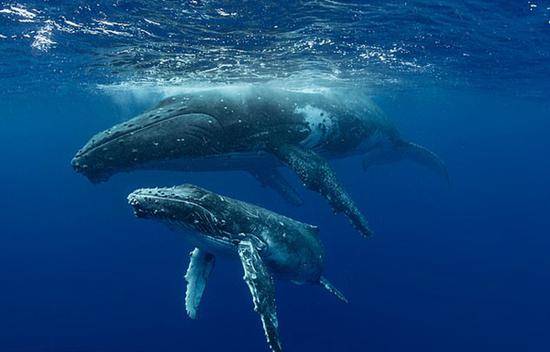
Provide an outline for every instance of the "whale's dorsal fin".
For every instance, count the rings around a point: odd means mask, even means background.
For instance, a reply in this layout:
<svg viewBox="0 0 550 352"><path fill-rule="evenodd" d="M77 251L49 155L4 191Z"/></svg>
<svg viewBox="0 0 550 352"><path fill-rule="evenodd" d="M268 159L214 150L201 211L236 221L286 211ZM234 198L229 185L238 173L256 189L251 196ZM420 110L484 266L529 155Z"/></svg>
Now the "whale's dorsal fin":
<svg viewBox="0 0 550 352"><path fill-rule="evenodd" d="M275 291L273 279L260 256L259 252L251 241L246 240L240 242L238 246L238 252L244 271L244 279L249 289L253 299L254 309L260 316L268 344L273 352L281 352L282 348L278 332L278 323L275 300Z"/></svg>
<svg viewBox="0 0 550 352"><path fill-rule="evenodd" d="M346 303L349 303L347 299L333 284L328 281L325 277L321 276L321 277L319 281L320 285L326 289L328 291L336 296L337 298Z"/></svg>
<svg viewBox="0 0 550 352"><path fill-rule="evenodd" d="M304 204L300 195L284 177L276 168L266 168L258 167L256 168L252 168L248 171L265 187L269 187L278 193L284 199L288 202L296 206Z"/></svg>
<svg viewBox="0 0 550 352"><path fill-rule="evenodd" d="M185 277L187 284L185 300L186 310L189 317L195 320L198 307L205 289L208 277L214 265L215 257L211 254L197 248L195 248L190 254L190 262Z"/></svg>
<svg viewBox="0 0 550 352"><path fill-rule="evenodd" d="M357 230L366 236L371 235L372 231L369 229L367 221L358 209L351 198L343 189L326 160L319 156L314 151L289 144L277 144L270 146L270 151L297 174L307 188L313 191L318 192L328 200L335 212L343 212L348 218Z"/></svg>

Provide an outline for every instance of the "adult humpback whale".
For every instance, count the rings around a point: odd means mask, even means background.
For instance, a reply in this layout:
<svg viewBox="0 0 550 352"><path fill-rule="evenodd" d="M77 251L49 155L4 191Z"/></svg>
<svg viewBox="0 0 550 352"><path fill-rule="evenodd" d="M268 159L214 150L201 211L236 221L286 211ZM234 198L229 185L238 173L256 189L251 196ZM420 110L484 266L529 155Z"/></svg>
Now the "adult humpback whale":
<svg viewBox="0 0 550 352"><path fill-rule="evenodd" d="M338 181L326 159L359 154L365 155L364 166L408 158L428 166L446 178L447 174L444 164L436 155L425 148L404 140L374 104L367 102L359 109L350 107L335 95L316 93L300 93L257 86L242 88L222 88L200 91L168 98L147 112L96 135L77 153L72 162L73 167L94 182L105 180L115 173L137 169L161 169L187 171L206 171L235 169L248 171L264 184L273 188L295 204L300 202L299 196L277 171L277 166L286 165L296 173L306 187L323 195L329 202L335 212L343 212L363 235L371 234L367 222Z"/></svg>
<svg viewBox="0 0 550 352"><path fill-rule="evenodd" d="M213 267L216 254L228 254L239 257L244 271L244 279L251 293L255 310L260 316L269 346L274 351L282 351L278 330L278 325L273 278L290 280L296 283L307 283L321 285L345 302L345 297L322 276L324 259L323 249L318 237L317 228L247 203L222 196L192 185L185 185L171 188L140 189L130 194L128 200L137 217L153 219L167 223L173 229L186 231L186 237L196 248L192 251L189 266L185 277L187 284L185 304L189 316L194 319L209 276Z"/></svg>

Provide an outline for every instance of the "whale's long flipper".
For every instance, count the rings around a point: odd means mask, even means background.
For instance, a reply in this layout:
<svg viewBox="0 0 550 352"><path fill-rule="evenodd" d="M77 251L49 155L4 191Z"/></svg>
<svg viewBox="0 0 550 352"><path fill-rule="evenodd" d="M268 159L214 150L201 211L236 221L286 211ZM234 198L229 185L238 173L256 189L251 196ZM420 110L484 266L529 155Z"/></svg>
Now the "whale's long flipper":
<svg viewBox="0 0 550 352"><path fill-rule="evenodd" d="M185 299L186 311L190 318L195 319L196 317L198 307L205 289L208 277L214 265L215 257L211 254L197 248L195 248L190 254L190 261L189 266L185 275L185 279L187 283L186 295Z"/></svg>
<svg viewBox="0 0 550 352"><path fill-rule="evenodd" d="M349 303L346 297L329 281L323 276L322 276L319 281L320 285L326 289L328 291L336 296L337 298L346 303Z"/></svg>
<svg viewBox="0 0 550 352"><path fill-rule="evenodd" d="M278 332L278 324L275 301L275 292L274 283L272 278L261 258L258 251L252 242L248 241L241 241L238 247L238 251L244 271L244 279L248 286L252 296L254 305L254 309L260 316L268 344L273 352L281 352L282 348Z"/></svg>
<svg viewBox="0 0 550 352"><path fill-rule="evenodd" d="M254 168L249 171L264 187L270 187L280 195L287 201L295 206L299 206L303 204L302 198L299 194L276 168Z"/></svg>
<svg viewBox="0 0 550 352"><path fill-rule="evenodd" d="M422 146L414 143L401 140L398 140L393 143L393 148L376 148L368 152L363 159L363 167L365 170L372 165L379 165L407 159L411 160L430 169L445 179L447 183L450 183L448 172L445 164L437 154Z"/></svg>
<svg viewBox="0 0 550 352"><path fill-rule="evenodd" d="M351 222L363 235L367 236L372 234L367 222L354 203L350 196L346 193L334 174L327 161L312 151L288 144L271 146L271 151L275 155L284 163L295 171L306 187L323 195L329 202L335 212L344 212Z"/></svg>

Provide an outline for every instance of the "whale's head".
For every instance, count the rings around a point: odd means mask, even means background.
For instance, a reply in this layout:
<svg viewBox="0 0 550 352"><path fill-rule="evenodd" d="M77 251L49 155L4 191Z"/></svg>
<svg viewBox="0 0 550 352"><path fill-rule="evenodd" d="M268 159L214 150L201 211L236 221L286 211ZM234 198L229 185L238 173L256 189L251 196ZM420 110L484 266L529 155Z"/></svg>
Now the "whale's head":
<svg viewBox="0 0 550 352"><path fill-rule="evenodd" d="M211 244L215 242L219 245L231 246L238 243L238 236L237 219L229 219L230 215L227 211L228 205L227 200L223 197L201 188L193 185L188 184L169 188L149 188L139 189L131 193L128 197L128 202L132 207L137 218L156 220L167 224L174 229L192 233L199 236L200 240L208 240Z"/></svg>
<svg viewBox="0 0 550 352"><path fill-rule="evenodd" d="M207 155L216 151L223 136L220 132L220 127L216 119L209 115L201 113L189 113L184 109L177 109L173 104L156 108L135 118L97 134L83 147L76 154L71 163L75 171L84 174L94 183L104 181L114 174L123 171L130 171L134 169L145 168L158 162L176 159L197 157Z"/></svg>

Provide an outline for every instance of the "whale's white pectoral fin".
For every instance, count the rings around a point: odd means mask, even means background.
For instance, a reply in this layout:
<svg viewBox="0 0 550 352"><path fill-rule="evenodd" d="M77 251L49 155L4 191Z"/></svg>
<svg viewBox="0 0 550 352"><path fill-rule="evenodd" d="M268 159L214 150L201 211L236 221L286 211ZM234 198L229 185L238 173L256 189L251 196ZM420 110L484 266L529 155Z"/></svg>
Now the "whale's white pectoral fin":
<svg viewBox="0 0 550 352"><path fill-rule="evenodd" d="M345 296L331 283L324 277L322 275L319 282L322 287L323 287L328 291L336 296L337 298L346 303L350 303L349 302Z"/></svg>
<svg viewBox="0 0 550 352"><path fill-rule="evenodd" d="M365 236L371 235L372 233L365 218L358 209L349 195L344 190L340 184L328 163L328 162L311 150L302 148L291 144L278 144L270 146L271 152L296 173L302 181L306 187L313 191L318 192L328 200L335 212L343 212L355 227L358 230Z"/></svg>
<svg viewBox="0 0 550 352"><path fill-rule="evenodd" d="M268 187L272 189L278 193L284 199L288 202L296 206L299 206L303 204L302 198L299 194L276 168L254 168L249 171L263 186Z"/></svg>
<svg viewBox="0 0 550 352"><path fill-rule="evenodd" d="M363 168L365 170L373 165L378 165L390 163L406 159L413 161L428 168L436 173L443 178L449 185L450 181L446 166L439 156L425 147L414 143L401 140L398 140L394 142L393 148L384 149L382 148L375 148L364 155Z"/></svg>
<svg viewBox="0 0 550 352"><path fill-rule="evenodd" d="M251 241L241 241L238 247L238 251L244 271L244 279L251 293L255 310L260 316L268 343L272 351L277 352L282 351L281 343L279 338L278 329L278 323L275 300L275 289L273 279L260 256L259 252Z"/></svg>
<svg viewBox="0 0 550 352"><path fill-rule="evenodd" d="M190 262L185 277L187 284L185 300L186 310L189 317L195 319L200 302L205 289L208 277L214 265L215 257L211 254L197 248L195 248L190 254Z"/></svg>

